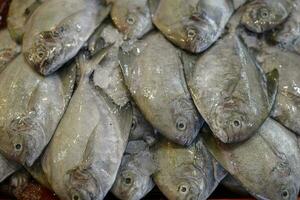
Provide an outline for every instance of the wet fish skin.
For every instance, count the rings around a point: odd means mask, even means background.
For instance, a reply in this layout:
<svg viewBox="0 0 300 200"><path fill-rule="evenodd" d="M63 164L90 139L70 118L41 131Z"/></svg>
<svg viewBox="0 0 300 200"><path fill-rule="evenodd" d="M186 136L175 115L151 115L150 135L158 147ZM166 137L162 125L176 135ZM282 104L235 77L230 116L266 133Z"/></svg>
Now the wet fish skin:
<svg viewBox="0 0 300 200"><path fill-rule="evenodd" d="M7 20L7 26L11 36L17 43L21 43L23 38L24 31L26 22L30 16L38 6L42 4L42 3L47 0L13 0L10 5Z"/></svg>
<svg viewBox="0 0 300 200"><path fill-rule="evenodd" d="M1 126L0 131L1 138L0 145L0 152L6 157L26 166L32 166L35 160L39 157L50 140L70 100L74 85L76 72L74 66L69 66L50 77L46 78L39 75L26 63L22 55L20 55L10 63L0 75L0 84L2 88L0 92L1 101L0 102L0 122Z"/></svg>
<svg viewBox="0 0 300 200"><path fill-rule="evenodd" d="M2 155L0 153L0 184L3 181L12 174L17 171L21 168L21 165L20 165L13 161L11 161L7 159Z"/></svg>
<svg viewBox="0 0 300 200"><path fill-rule="evenodd" d="M255 0L246 5L247 7L246 11L242 17L241 22L246 28L252 31L257 33L261 33L272 29L281 24L285 21L292 11L293 0L279 0L275 1L271 0Z"/></svg>
<svg viewBox="0 0 300 200"><path fill-rule="evenodd" d="M147 0L107 0L108 3L112 3L112 9L110 14L113 21L118 30L124 34L124 38L127 40L131 39L132 40L139 39L143 37L148 32L153 29L150 10L147 3Z"/></svg>
<svg viewBox="0 0 300 200"><path fill-rule="evenodd" d="M276 33L274 38L277 43L278 41L279 46L284 49L287 50L300 54L300 1L296 0L294 4L294 8L292 13L285 23L281 26L284 26Z"/></svg>
<svg viewBox="0 0 300 200"><path fill-rule="evenodd" d="M14 59L21 51L21 50L20 46L15 43L11 38L7 29L0 31L0 73L4 70L8 63Z"/></svg>
<svg viewBox="0 0 300 200"><path fill-rule="evenodd" d="M151 176L154 172L156 170L156 166L154 162L152 153L150 152L148 144L142 140L134 140L128 142L127 149L134 148L135 152L131 152L125 153L122 159L122 163L118 172L118 174L114 184L112 188L112 193L120 199L129 200L138 200L143 198L149 192L153 189L154 183ZM144 143L142 144L133 144L135 143ZM135 147L128 147L133 146Z"/></svg>
<svg viewBox="0 0 300 200"><path fill-rule="evenodd" d="M159 33L153 33L148 35L142 40L137 42L128 49L126 45L122 45L119 54L120 63L126 84L133 98L146 119L164 136L173 141L182 145L189 145L197 135L199 130L203 123L203 120L197 111L189 94L185 81L183 73L182 64L180 59L178 50L173 46Z"/></svg>
<svg viewBox="0 0 300 200"><path fill-rule="evenodd" d="M32 15L26 25L26 30L24 35L23 50L24 55L28 63L43 75L47 75L51 74L61 67L65 63L77 54L80 49L108 14L109 14L110 8L103 5L98 0L80 0L76 1L70 0L49 0L42 4ZM63 12L57 12L60 14L52 15L58 10L63 10Z"/></svg>
<svg viewBox="0 0 300 200"><path fill-rule="evenodd" d="M242 187L241 183L240 183L229 174L222 180L221 184L227 189L228 189L236 194L242 195L243 196L249 196L249 193Z"/></svg>
<svg viewBox="0 0 300 200"><path fill-rule="evenodd" d="M119 66L118 52L120 46L123 42L123 37L121 33L110 23L103 23L96 32L89 42L89 48L92 53L99 49L104 48L108 45L113 44L111 48L108 50L107 54L103 60L99 65L95 71L93 78L95 84L103 90L116 104L120 106L125 106L129 102L130 94L124 82L122 72Z"/></svg>
<svg viewBox="0 0 300 200"><path fill-rule="evenodd" d="M272 119L268 118L255 135L245 142L241 144L223 144L214 138L209 131L204 134L204 142L208 149L221 165L236 179L243 185L246 190L256 198L261 199L272 199L276 200L289 199L293 200L296 199L299 191L299 149L296 136Z"/></svg>
<svg viewBox="0 0 300 200"><path fill-rule="evenodd" d="M224 0L210 1L205 1L193 0L189 1L177 0L150 0L150 4L158 6L151 6L157 9L151 9L153 14L153 22L156 26L168 39L181 48L193 53L199 53L204 51L208 48L220 37L224 30L226 24L234 10L232 2Z"/></svg>
<svg viewBox="0 0 300 200"><path fill-rule="evenodd" d="M168 199L175 199L179 200L190 199L207 199L217 186L222 179L226 176L227 172L217 163L204 146L201 138L200 137L195 140L195 142L189 147L184 148L167 141L161 141L158 145L153 148L155 162L157 163L158 169L154 176L154 181L158 187Z"/></svg>
<svg viewBox="0 0 300 200"><path fill-rule="evenodd" d="M184 69L188 85L193 99L199 111L212 130L216 137L225 143L233 143L243 141L251 137L269 115L273 106L277 92L278 82L278 70L273 70L269 77L266 77L261 68L249 51L240 37L234 33L225 37L201 57L197 59L196 64L187 58L183 57L185 65Z"/></svg>

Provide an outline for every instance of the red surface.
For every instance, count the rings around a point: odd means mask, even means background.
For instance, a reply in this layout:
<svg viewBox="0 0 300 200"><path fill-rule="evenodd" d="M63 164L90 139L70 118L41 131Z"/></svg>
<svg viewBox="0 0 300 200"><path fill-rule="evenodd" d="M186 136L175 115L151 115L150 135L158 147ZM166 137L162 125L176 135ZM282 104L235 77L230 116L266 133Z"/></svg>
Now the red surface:
<svg viewBox="0 0 300 200"><path fill-rule="evenodd" d="M30 183L24 190L21 194L17 196L17 199L20 200L59 200L58 198L54 193L43 187L38 184L34 183Z"/></svg>
<svg viewBox="0 0 300 200"><path fill-rule="evenodd" d="M9 5L11 1L12 0L0 0L0 29L6 27L6 20L8 12ZM1 198L0 200L2 200Z"/></svg>

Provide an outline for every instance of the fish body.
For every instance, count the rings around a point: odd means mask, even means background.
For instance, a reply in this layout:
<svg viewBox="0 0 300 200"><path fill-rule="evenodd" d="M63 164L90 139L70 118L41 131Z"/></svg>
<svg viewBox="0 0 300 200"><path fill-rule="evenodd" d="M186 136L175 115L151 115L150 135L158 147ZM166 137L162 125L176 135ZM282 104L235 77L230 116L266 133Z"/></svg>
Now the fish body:
<svg viewBox="0 0 300 200"><path fill-rule="evenodd" d="M245 142L237 144L223 144L214 138L209 131L204 136L204 142L208 149L216 159L234 178L240 182L245 189L257 199L269 199L276 200L289 199L293 200L297 199L299 188L299 148L296 136L272 119L268 118L256 133L255 135Z"/></svg>
<svg viewBox="0 0 300 200"><path fill-rule="evenodd" d="M219 41L216 45L199 57L195 63L185 55L184 60L185 66L184 68L188 86L194 101L199 111L212 130L215 136L223 142L228 143L240 142L245 140L252 136L270 114L275 98L277 92L278 78L278 71L274 70L270 76L266 77L256 60L239 36L231 34Z"/></svg>
<svg viewBox="0 0 300 200"><path fill-rule="evenodd" d="M130 46L129 51L124 44L119 53L119 57L122 70L126 84L135 102L147 120L163 135L173 141L180 144L185 145L191 144L193 140L197 135L199 130L203 123L203 120L195 107L188 91L183 73L183 66L179 56L178 50L171 44L159 33L152 33L143 39Z"/></svg>
<svg viewBox="0 0 300 200"><path fill-rule="evenodd" d="M34 162L41 154L52 137L57 126L67 106L72 94L75 81L76 69L71 65L47 78L44 77L35 72L25 61L21 54L8 65L0 75L0 84L2 88L0 92L0 136L1 134L0 149L1 153L6 157L26 166L32 166Z"/></svg>
<svg viewBox="0 0 300 200"><path fill-rule="evenodd" d="M47 75L51 74L61 67L65 63L77 54L80 49L109 13L111 7L106 7L97 0L79 0L75 1L71 0L48 0L40 6L38 8L31 16L26 25L23 41L23 53L28 63L43 75Z"/></svg>
<svg viewBox="0 0 300 200"><path fill-rule="evenodd" d="M158 187L168 199L184 200L185 199L207 199L227 173L211 155L203 144L202 138L198 137L190 147L184 148L167 141L161 141L158 145L153 148L154 155L154 159L157 165L157 170L153 177L155 182Z"/></svg>
<svg viewBox="0 0 300 200"><path fill-rule="evenodd" d="M0 153L0 184L3 181L12 174L19 170L20 168L21 170L21 165L20 165L13 161L11 161L7 159L3 156Z"/></svg>

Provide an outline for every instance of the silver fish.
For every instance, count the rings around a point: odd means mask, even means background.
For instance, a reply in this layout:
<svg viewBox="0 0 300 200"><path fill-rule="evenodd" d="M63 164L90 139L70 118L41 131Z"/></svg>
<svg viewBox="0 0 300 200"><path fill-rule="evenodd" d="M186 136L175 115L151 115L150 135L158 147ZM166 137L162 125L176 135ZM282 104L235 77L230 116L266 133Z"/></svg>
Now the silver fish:
<svg viewBox="0 0 300 200"><path fill-rule="evenodd" d="M147 0L106 0L107 3L112 3L112 9L110 14L113 21L118 30L124 34L124 39L129 40L139 39L142 37L152 29L153 29L150 10L147 3Z"/></svg>
<svg viewBox="0 0 300 200"><path fill-rule="evenodd" d="M40 6L38 8L31 16L26 25L26 29L23 40L23 52L27 62L43 75L48 75L54 72L70 59L75 56L83 45L108 14L109 14L110 8L103 5L97 0L48 0Z"/></svg>
<svg viewBox="0 0 300 200"><path fill-rule="evenodd" d="M246 28L252 31L257 33L261 33L270 30L283 23L288 17L292 11L293 6L293 0L255 0L247 4L247 8L242 17L241 22Z"/></svg>
<svg viewBox="0 0 300 200"><path fill-rule="evenodd" d="M62 199L102 199L111 187L116 176L127 141L130 129L132 117L132 109L127 105L121 108L112 102L110 98L94 85L92 75L99 62L104 58L109 48L105 48L93 56L91 60L87 60L82 53L78 60L81 71L81 79L67 110L59 125L53 138L42 159L42 166L48 180L56 194Z"/></svg>
<svg viewBox="0 0 300 200"><path fill-rule="evenodd" d="M0 31L0 73L4 70L8 63L14 59L21 51L21 50L20 46L15 43L11 38L9 33L7 29Z"/></svg>
<svg viewBox="0 0 300 200"><path fill-rule="evenodd" d="M204 135L204 141L208 149L216 159L234 178L238 180L249 193L258 199L264 199L281 200L283 199L296 200L299 192L300 158L300 150L296 136L272 119L268 118L252 138L240 144L224 144L214 138L208 130Z"/></svg>
<svg viewBox="0 0 300 200"><path fill-rule="evenodd" d="M183 0L150 0L150 5L153 15L153 22L158 29L173 43L181 48L194 53L199 53L204 51L210 47L221 35L224 31L225 26L234 11L233 2L226 0L191 0L187 1Z"/></svg>
<svg viewBox="0 0 300 200"><path fill-rule="evenodd" d="M120 199L127 200L138 200L143 198L148 193L153 189L154 183L151 176L156 170L156 166L154 162L152 153L150 152L148 144L142 140L133 140L128 143L126 151L122 159L122 163L118 172L118 174L114 184L112 188L112 193Z"/></svg>
<svg viewBox="0 0 300 200"><path fill-rule="evenodd" d="M0 75L0 83L1 87L0 96L0 134L1 138L0 143L0 150L3 155L24 165L31 166L40 155L50 140L67 106L72 94L76 75L75 67L72 65L47 78L36 73L25 61L22 55L20 55L10 63Z"/></svg>
<svg viewBox="0 0 300 200"><path fill-rule="evenodd" d="M3 181L12 174L17 171L21 168L21 165L20 165L13 161L11 161L7 159L3 156L0 153L0 184Z"/></svg>
<svg viewBox="0 0 300 200"><path fill-rule="evenodd" d="M274 103L277 92L278 80L278 71L275 69L266 77L261 68L240 37L234 33L227 36L222 39L218 43L202 56L201 55L195 63L184 56L185 72L188 86L192 95L194 101L199 111L212 130L215 136L223 142L226 143L240 142L247 139L253 135L269 115L272 107Z"/></svg>
<svg viewBox="0 0 300 200"><path fill-rule="evenodd" d="M162 141L153 149L155 162L156 162L158 167L157 171L154 175L154 181L158 187L168 199L184 200L187 199L207 199L219 184L219 182L228 174L215 159L210 154L203 144L202 138L198 137L190 147L184 148L167 141Z"/></svg>
<svg viewBox="0 0 300 200"><path fill-rule="evenodd" d="M7 27L9 31L11 36L16 42L21 43L23 38L24 33L25 25L28 19L35 10L37 8L46 0L12 0L11 4L10 5L8 14L7 19Z"/></svg>
<svg viewBox="0 0 300 200"><path fill-rule="evenodd" d="M138 41L127 49L127 45L123 45L119 53L119 57L125 82L134 100L147 120L163 135L174 142L184 145L189 145L197 135L203 123L203 120L194 105L186 85L183 70L183 66L179 56L179 51L171 44L160 33L154 33L147 35L143 40Z"/></svg>

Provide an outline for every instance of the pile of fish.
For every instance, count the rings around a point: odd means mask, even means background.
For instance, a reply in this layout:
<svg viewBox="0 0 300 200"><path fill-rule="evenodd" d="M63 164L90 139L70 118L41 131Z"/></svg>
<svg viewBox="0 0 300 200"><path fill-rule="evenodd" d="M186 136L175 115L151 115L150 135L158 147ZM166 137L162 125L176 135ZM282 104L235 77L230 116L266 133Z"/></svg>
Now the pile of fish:
<svg viewBox="0 0 300 200"><path fill-rule="evenodd" d="M249 193L257 199L284 200L297 200L300 185L300 0L12 0L8 11L7 28L0 30L0 182L8 182L14 194L20 193L28 182L29 176L56 193L61 200L102 200L110 191L121 200L139 200L149 193L156 185L169 200L206 200L220 183L241 194Z"/></svg>

